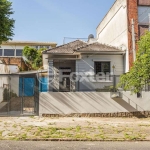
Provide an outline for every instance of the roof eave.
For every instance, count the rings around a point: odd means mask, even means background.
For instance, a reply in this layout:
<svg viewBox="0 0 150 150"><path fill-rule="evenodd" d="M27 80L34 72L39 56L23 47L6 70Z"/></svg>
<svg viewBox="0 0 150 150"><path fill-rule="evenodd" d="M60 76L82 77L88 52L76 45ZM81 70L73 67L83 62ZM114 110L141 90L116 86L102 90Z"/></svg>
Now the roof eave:
<svg viewBox="0 0 150 150"><path fill-rule="evenodd" d="M78 51L82 54L86 53L84 54L88 53L92 53L95 54L93 53L100 54L125 54L127 52L123 51Z"/></svg>
<svg viewBox="0 0 150 150"><path fill-rule="evenodd" d="M54 55L79 55L81 53L77 52L79 53L45 53L43 54Z"/></svg>

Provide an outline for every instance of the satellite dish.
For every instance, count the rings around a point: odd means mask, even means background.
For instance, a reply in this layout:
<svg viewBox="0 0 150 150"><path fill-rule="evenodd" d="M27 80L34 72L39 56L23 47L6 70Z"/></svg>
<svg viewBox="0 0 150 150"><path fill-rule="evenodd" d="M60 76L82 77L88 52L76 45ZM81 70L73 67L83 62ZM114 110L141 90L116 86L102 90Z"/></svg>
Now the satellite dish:
<svg viewBox="0 0 150 150"><path fill-rule="evenodd" d="M93 39L94 37L93 33L92 35L91 33L88 37L88 41L89 39Z"/></svg>

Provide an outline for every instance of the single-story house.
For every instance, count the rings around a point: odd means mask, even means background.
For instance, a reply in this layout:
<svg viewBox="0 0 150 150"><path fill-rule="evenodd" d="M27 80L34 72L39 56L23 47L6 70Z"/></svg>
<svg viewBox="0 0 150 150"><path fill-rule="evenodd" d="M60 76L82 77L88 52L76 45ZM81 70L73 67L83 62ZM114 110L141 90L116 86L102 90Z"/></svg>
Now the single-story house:
<svg viewBox="0 0 150 150"><path fill-rule="evenodd" d="M43 63L44 69L49 69L49 91L52 92L79 92L94 91L113 85L113 80L112 75L116 75L119 76L124 73L125 67L125 54L126 52L116 47L114 47L90 40L86 42L80 40L76 40L76 41L71 42L57 47L52 49L47 50L43 52Z"/></svg>
<svg viewBox="0 0 150 150"><path fill-rule="evenodd" d="M148 105L150 99L149 96L149 92L145 91L142 92L142 97L135 94L131 95L130 91L124 92L126 91L112 92L109 90L110 86L115 86L119 79L119 76L125 73L125 57L126 51L104 44L97 42L94 38L86 42L79 40L74 41L43 52L43 68L49 70L48 88L48 92L43 92L39 93L39 115L56 114L66 115L75 114L108 113L125 112L150 111L150 105Z"/></svg>

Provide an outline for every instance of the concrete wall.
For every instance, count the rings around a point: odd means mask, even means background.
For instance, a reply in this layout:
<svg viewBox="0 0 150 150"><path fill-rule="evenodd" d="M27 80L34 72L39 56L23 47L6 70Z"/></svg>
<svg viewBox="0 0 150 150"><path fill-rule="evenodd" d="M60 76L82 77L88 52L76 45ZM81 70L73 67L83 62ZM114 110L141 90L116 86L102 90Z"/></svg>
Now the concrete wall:
<svg viewBox="0 0 150 150"><path fill-rule="evenodd" d="M3 100L3 89L4 88L0 87L0 104Z"/></svg>
<svg viewBox="0 0 150 150"><path fill-rule="evenodd" d="M0 102L4 101L3 100L3 96L4 86L3 88L4 84L8 84L8 77L4 76L0 76ZM2 61L0 61L0 74L5 74L9 73L9 67L7 65L3 64L2 65Z"/></svg>
<svg viewBox="0 0 150 150"><path fill-rule="evenodd" d="M123 55L92 55L94 56L89 56L87 59L87 56L82 56L82 59L76 61L76 72L81 72L85 74L92 75L94 75L94 62L97 61L109 61L111 64L111 75L115 74L116 75L120 75L124 73L124 66L123 59ZM105 87L106 86L112 86L113 84L113 78L109 78L111 79L109 81L105 81L95 82L97 81L88 82L87 80L83 80L82 82L77 83L77 87L79 88L79 91L95 91L97 89L101 89ZM115 67L114 72L112 66L114 65Z"/></svg>
<svg viewBox="0 0 150 150"><path fill-rule="evenodd" d="M49 64L48 61L48 55L46 54L42 54L42 59L43 65L43 69L48 69Z"/></svg>
<svg viewBox="0 0 150 150"><path fill-rule="evenodd" d="M11 85L11 90L18 95L19 95L19 77L15 76L11 76L10 80L9 82L9 77L7 76L5 74L15 73L19 72L19 69L17 65L8 65L2 64L2 62L1 60L0 63L1 61L0 66L0 102L4 101L3 100L3 93L4 89ZM3 74L5 75L3 75L1 75L2 74Z"/></svg>
<svg viewBox="0 0 150 150"><path fill-rule="evenodd" d="M109 11L104 18L100 24L98 25L97 30L97 38L100 43L104 43L115 46L120 47L124 47L122 48L128 50L128 31L127 26L128 28L127 15L127 1L125 0L117 0ZM129 68L128 57L128 52L127 50L126 57L126 70L127 72Z"/></svg>
<svg viewBox="0 0 150 150"><path fill-rule="evenodd" d="M123 92L123 100L127 103L131 105L132 107L139 111L150 111L150 92L144 92L143 90L142 95L142 97L141 98L137 98L137 94L135 94L131 95L131 92L127 91L129 92Z"/></svg>
<svg viewBox="0 0 150 150"><path fill-rule="evenodd" d="M7 85L9 84L8 77L4 76L0 76L0 102L4 101L3 100L3 94L4 88L6 88ZM4 87L4 86L5 86L5 87Z"/></svg>
<svg viewBox="0 0 150 150"><path fill-rule="evenodd" d="M9 82L9 77L7 76L0 76L0 102L4 101L3 100L3 92L5 88L11 88L11 91L17 95L18 97L19 95L19 76L12 76L11 75L10 80Z"/></svg>
<svg viewBox="0 0 150 150"><path fill-rule="evenodd" d="M11 91L17 95L18 97L19 95L19 76L12 76L10 82L11 87Z"/></svg>
<svg viewBox="0 0 150 150"><path fill-rule="evenodd" d="M125 112L145 111L150 111L150 92L143 92L143 98L137 98L136 95L130 95L130 92L124 92L124 94L123 99L114 100L110 98L110 93L89 92L88 92L78 92L74 93L40 93L39 109L39 113L40 115L45 114L61 114L80 113L106 113Z"/></svg>

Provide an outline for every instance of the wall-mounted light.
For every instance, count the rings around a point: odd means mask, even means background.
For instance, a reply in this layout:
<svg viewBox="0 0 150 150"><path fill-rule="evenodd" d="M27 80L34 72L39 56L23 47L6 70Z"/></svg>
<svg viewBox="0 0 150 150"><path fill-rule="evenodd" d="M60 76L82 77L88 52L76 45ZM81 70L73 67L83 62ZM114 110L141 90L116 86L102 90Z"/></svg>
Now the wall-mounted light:
<svg viewBox="0 0 150 150"><path fill-rule="evenodd" d="M113 64L112 68L115 69L115 66Z"/></svg>
<svg viewBox="0 0 150 150"><path fill-rule="evenodd" d="M113 70L113 73L114 75L115 65L112 66Z"/></svg>

